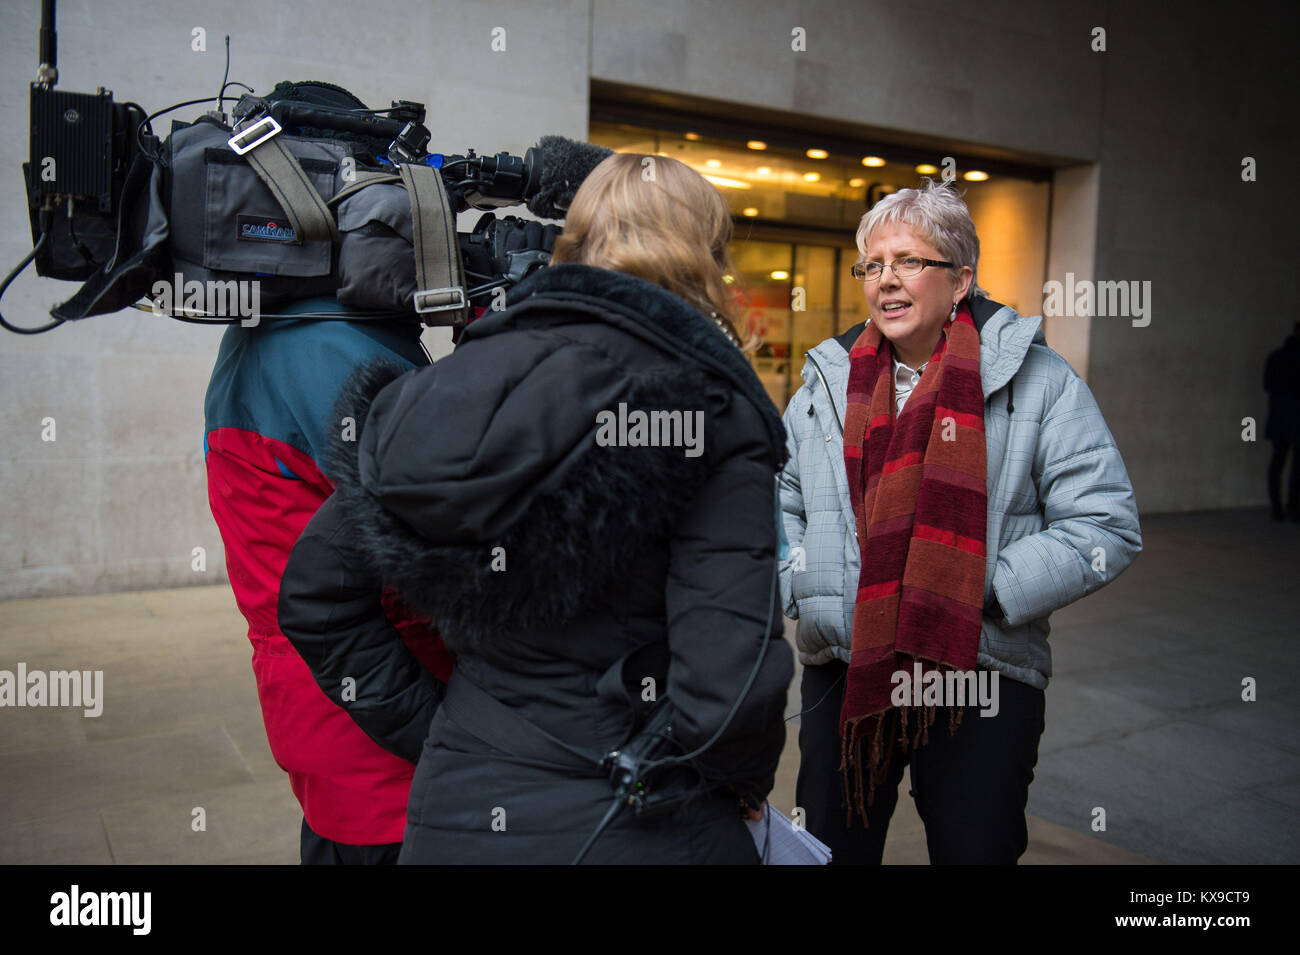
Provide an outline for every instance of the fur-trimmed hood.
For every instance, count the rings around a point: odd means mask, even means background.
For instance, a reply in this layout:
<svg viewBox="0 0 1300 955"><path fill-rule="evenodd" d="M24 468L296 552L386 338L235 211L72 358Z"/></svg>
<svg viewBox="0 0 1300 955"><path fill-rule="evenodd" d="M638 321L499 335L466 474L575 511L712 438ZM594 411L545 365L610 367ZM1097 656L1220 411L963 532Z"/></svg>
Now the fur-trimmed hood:
<svg viewBox="0 0 1300 955"><path fill-rule="evenodd" d="M675 296L638 278L581 266L557 266L542 271L513 291L511 308L474 322L453 354L432 366L404 373L394 366L370 365L352 378L336 406L336 420L354 419L355 441L337 437L327 464L359 551L411 605L431 615L452 650L463 653L499 631L551 627L577 615L594 594L610 588L646 548L665 545L683 510L727 449L748 442L768 446L774 473L784 457L784 428L744 357L704 316ZM693 458L676 446L604 446L596 440L598 414L620 407L702 413L704 453Z"/></svg>

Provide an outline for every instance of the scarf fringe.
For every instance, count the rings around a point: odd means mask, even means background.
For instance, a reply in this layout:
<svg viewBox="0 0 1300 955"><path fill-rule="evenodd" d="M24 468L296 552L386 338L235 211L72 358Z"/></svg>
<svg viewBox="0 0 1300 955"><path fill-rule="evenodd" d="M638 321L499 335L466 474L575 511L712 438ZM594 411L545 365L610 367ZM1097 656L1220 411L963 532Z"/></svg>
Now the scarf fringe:
<svg viewBox="0 0 1300 955"><path fill-rule="evenodd" d="M940 710L947 710L949 735L954 737L962 721L964 707L927 705L919 707L895 707L882 712L854 718L846 723L842 743L841 771L846 807L846 826L851 828L855 814L861 819L865 828L870 828L867 810L873 801L876 787L887 782L894 756L907 757L929 742L929 730L934 724ZM908 711L918 711L911 718Z"/></svg>

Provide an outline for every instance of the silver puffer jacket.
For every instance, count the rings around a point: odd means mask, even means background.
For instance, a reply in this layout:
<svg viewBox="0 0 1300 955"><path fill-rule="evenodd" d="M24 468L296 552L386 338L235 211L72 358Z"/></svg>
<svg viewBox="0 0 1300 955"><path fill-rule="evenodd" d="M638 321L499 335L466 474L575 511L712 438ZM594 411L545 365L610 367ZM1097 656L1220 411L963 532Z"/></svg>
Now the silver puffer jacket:
<svg viewBox="0 0 1300 955"><path fill-rule="evenodd" d="M1114 580L1142 549L1135 496L1122 459L1090 390L1064 359L1046 346L1039 316L1022 317L1011 308L982 298L970 302L980 337L980 370L985 402L988 489L986 602L977 663L1030 686L1045 688L1051 677L1048 615ZM811 350L802 373L804 381L785 412L790 459L778 478L784 531L791 548L780 569L784 613L797 620L797 647L804 666L849 659L860 555L844 464L842 435L849 367L848 349L864 327L860 326Z"/></svg>

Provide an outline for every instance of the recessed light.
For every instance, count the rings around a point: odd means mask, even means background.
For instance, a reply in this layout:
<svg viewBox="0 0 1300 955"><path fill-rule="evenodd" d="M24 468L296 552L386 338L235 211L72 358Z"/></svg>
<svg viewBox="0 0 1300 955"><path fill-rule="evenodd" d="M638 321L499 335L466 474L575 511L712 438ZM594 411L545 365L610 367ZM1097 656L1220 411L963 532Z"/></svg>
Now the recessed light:
<svg viewBox="0 0 1300 955"><path fill-rule="evenodd" d="M818 148L811 148L805 151L808 158L817 159L825 159L829 156L826 150Z"/></svg>
<svg viewBox="0 0 1300 955"><path fill-rule="evenodd" d="M706 161L706 166L713 168L717 168L721 166L721 161L717 159L710 159Z"/></svg>
<svg viewBox="0 0 1300 955"><path fill-rule="evenodd" d="M716 185L730 188L745 189L751 188L750 184L742 180L738 180L714 175L704 174L704 178L708 181Z"/></svg>
<svg viewBox="0 0 1300 955"><path fill-rule="evenodd" d="M886 165L886 160L877 156L867 156L862 159L862 165L870 167L878 167Z"/></svg>
<svg viewBox="0 0 1300 955"><path fill-rule="evenodd" d="M748 207L743 210L743 215L747 217L756 217L759 213L759 209L755 207Z"/></svg>
<svg viewBox="0 0 1300 955"><path fill-rule="evenodd" d="M767 149L767 143L759 140L751 140L746 143L747 147L753 150L763 150Z"/></svg>
<svg viewBox="0 0 1300 955"><path fill-rule="evenodd" d="M770 278L777 281L781 281L788 280L789 276L789 272L784 270L775 270L770 273Z"/></svg>
<svg viewBox="0 0 1300 955"><path fill-rule="evenodd" d="M915 170L918 174L925 175L934 175L939 171L937 167L931 164L925 163L915 166Z"/></svg>
<svg viewBox="0 0 1300 955"><path fill-rule="evenodd" d="M684 138L689 141L697 141L701 139L700 134L693 132L684 132Z"/></svg>
<svg viewBox="0 0 1300 955"><path fill-rule="evenodd" d="M968 181L977 182L989 180L989 173L979 170L970 170L963 174L963 178Z"/></svg>
<svg viewBox="0 0 1300 955"><path fill-rule="evenodd" d="M803 175L804 180L808 182L816 182L820 180L820 174L813 172L808 172Z"/></svg>
<svg viewBox="0 0 1300 955"><path fill-rule="evenodd" d="M772 172L771 168L766 166L761 166L756 169L756 174L761 175L767 175Z"/></svg>
<svg viewBox="0 0 1300 955"><path fill-rule="evenodd" d="M849 180L850 187L857 188L862 188L865 184L865 179L856 177Z"/></svg>

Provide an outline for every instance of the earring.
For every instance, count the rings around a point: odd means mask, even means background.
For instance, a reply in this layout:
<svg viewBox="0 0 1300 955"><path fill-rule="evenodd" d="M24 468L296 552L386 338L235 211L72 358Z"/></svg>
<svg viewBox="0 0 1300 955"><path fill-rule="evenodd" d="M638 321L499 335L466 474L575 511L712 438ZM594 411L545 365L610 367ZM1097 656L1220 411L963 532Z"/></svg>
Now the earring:
<svg viewBox="0 0 1300 955"><path fill-rule="evenodd" d="M957 303L954 303L949 317L949 321L954 321L957 313Z"/></svg>

